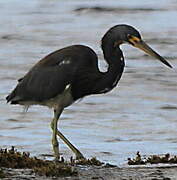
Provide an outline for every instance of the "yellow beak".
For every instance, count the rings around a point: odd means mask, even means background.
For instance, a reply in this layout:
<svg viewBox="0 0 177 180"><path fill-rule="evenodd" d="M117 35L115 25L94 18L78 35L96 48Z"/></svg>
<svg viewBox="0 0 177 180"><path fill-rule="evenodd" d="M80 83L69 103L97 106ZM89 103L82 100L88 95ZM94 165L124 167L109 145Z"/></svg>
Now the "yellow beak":
<svg viewBox="0 0 177 180"><path fill-rule="evenodd" d="M142 50L148 54L154 57L159 60L166 65L171 68L173 67L161 56L150 47L143 41L140 39L134 36L130 36L132 37L129 37L129 42L134 46Z"/></svg>

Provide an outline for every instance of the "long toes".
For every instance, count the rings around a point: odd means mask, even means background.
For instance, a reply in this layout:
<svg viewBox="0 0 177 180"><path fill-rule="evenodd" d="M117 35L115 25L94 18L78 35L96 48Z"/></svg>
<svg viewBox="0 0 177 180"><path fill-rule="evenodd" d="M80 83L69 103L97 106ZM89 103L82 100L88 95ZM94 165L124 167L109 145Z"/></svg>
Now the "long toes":
<svg viewBox="0 0 177 180"><path fill-rule="evenodd" d="M54 162L59 162L60 157L59 159L59 157L55 157L54 160Z"/></svg>
<svg viewBox="0 0 177 180"><path fill-rule="evenodd" d="M85 158L81 153L77 153L76 156L76 160L78 160L85 159Z"/></svg>
<svg viewBox="0 0 177 180"><path fill-rule="evenodd" d="M59 160L60 162L60 156L59 152L54 152L54 161L58 162Z"/></svg>

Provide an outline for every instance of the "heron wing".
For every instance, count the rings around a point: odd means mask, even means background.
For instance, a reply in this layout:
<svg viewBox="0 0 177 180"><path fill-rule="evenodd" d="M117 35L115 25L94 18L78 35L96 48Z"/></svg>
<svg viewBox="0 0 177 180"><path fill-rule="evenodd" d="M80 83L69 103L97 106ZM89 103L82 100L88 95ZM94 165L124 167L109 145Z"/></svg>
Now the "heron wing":
<svg viewBox="0 0 177 180"><path fill-rule="evenodd" d="M7 97L7 101L11 101L15 100L18 103L19 100L26 101L43 101L54 97L63 92L63 91L68 84L72 83L76 76L76 71L79 77L81 75L78 70L82 67L90 68L94 69L98 69L97 61L97 57L93 50L86 46L78 45L74 45L61 49L50 54L41 60L34 66L31 69L23 78L19 79L19 83L12 93Z"/></svg>
<svg viewBox="0 0 177 180"><path fill-rule="evenodd" d="M86 46L80 45L74 45L72 46L66 47L56 51L48 55L38 62L32 69L38 67L38 66L43 67L55 66L59 64L62 64L63 61L66 61L70 60L75 64L79 64L79 66L85 66L95 68L97 69L98 67L97 55L95 53L92 49Z"/></svg>
<svg viewBox="0 0 177 180"><path fill-rule="evenodd" d="M59 64L51 67L51 66L44 67L34 66L19 82L17 86L12 93L11 93L8 101L15 99L15 101L43 101L54 97L63 92L67 85L71 83L74 72L74 69L72 65L65 61L69 59L64 59Z"/></svg>

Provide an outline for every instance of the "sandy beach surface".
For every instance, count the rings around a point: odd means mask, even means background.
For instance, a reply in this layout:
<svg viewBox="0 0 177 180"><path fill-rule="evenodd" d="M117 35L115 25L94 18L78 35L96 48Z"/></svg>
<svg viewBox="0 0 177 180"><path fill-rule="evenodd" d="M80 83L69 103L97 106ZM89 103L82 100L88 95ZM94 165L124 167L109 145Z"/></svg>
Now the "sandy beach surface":
<svg viewBox="0 0 177 180"><path fill-rule="evenodd" d="M43 180L41 179L49 180L53 179L66 180L70 180L68 179L75 180L176 180L177 178L177 168L176 166L150 167L134 167L120 168L116 167L112 168L104 168L92 166L88 167L77 167L78 172L78 176L66 177L51 178L42 176L43 177L34 175L36 174L31 173L31 170L25 170L23 169L19 170L10 169L4 171L7 172L13 175L8 178L3 178L7 180L13 179L15 180L20 179L24 179L28 180L32 179L36 179Z"/></svg>

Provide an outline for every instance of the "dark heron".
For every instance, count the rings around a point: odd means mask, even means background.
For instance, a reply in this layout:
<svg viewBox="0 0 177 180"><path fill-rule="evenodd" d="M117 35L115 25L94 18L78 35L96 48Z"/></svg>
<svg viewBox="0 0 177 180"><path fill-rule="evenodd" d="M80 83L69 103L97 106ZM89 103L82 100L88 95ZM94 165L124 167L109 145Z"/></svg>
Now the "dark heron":
<svg viewBox="0 0 177 180"><path fill-rule="evenodd" d="M53 132L52 139L52 143L54 154L56 159L60 158L57 135L64 141L75 154L77 159L84 158L81 152L69 142L66 138L57 128L57 122L64 108L70 105L77 100L86 96L89 95L106 93L112 90L118 83L122 75L125 66L123 54L119 46L124 43L127 43L142 50L148 54L156 58L169 67L173 67L162 57L148 46L142 39L138 31L131 26L122 24L123 25L117 25L108 30L101 40L101 47L103 51L105 61L109 64L107 72L100 72L98 66L98 58L95 52L89 47L81 45L75 45L63 48L52 53L45 57L32 67L28 73L18 80L18 83L14 90L5 99L12 104L18 104L26 106L35 105L37 104L47 106L54 109L54 117L51 123L51 127Z"/></svg>

